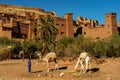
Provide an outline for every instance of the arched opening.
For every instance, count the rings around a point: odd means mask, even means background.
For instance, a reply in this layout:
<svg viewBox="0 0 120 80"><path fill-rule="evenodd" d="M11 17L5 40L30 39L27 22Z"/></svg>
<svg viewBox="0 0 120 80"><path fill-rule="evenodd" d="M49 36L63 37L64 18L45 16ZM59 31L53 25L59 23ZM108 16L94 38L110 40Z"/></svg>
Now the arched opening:
<svg viewBox="0 0 120 80"><path fill-rule="evenodd" d="M82 27L78 28L76 31L76 33L74 33L74 37L77 37L79 34L82 35Z"/></svg>
<svg viewBox="0 0 120 80"><path fill-rule="evenodd" d="M118 27L118 33L120 36L120 27Z"/></svg>

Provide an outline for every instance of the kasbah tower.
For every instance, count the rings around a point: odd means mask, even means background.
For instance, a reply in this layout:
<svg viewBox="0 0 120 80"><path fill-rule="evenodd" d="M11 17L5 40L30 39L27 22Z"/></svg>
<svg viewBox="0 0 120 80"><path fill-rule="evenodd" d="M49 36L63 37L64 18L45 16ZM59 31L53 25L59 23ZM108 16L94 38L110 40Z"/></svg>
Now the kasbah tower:
<svg viewBox="0 0 120 80"><path fill-rule="evenodd" d="M59 39L63 37L76 37L80 34L84 36L85 37L90 37L94 40L104 39L108 37L117 32L120 32L120 30L119 25L117 25L116 13L112 13L105 14L105 20L104 25L100 25L97 20L93 20L85 18L84 18L80 16L77 17L77 20L73 20L72 15L73 17L73 13L67 13L61 18L56 16L55 12L47 12L42 9L37 8L33 8L20 6L10 5L4 4L0 4L0 37L4 37L5 36L11 39L13 38L16 39L34 39L34 38L36 35L36 27L35 29L34 25L37 24L38 17L44 17L46 15L50 15L56 18L56 24L59 28L58 34L57 35L57 39ZM118 23L119 24L120 24L120 22Z"/></svg>

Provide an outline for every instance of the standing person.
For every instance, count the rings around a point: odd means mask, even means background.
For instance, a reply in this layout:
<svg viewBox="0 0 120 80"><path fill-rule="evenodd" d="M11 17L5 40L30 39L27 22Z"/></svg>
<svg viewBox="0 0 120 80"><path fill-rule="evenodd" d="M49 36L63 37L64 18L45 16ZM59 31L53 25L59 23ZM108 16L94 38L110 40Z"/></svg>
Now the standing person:
<svg viewBox="0 0 120 80"><path fill-rule="evenodd" d="M28 72L31 72L31 59L29 57L28 62Z"/></svg>

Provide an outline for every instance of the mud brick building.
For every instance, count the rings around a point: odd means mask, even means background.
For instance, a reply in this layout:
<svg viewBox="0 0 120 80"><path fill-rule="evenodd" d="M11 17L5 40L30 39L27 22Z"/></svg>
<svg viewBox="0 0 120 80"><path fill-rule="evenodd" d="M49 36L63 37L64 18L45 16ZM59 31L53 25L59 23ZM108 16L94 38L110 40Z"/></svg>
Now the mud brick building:
<svg viewBox="0 0 120 80"><path fill-rule="evenodd" d="M37 23L38 17L42 17L46 15L50 15L56 18L56 24L59 28L59 33L58 31L57 37L58 39L65 36L66 37L75 37L79 35L80 34L85 36L86 37L90 37L94 39L94 40L107 38L108 37L114 33L118 31L120 31L119 26L118 28L116 17L116 13L111 13L105 14L105 20L104 25L100 25L97 20L93 20L81 17L82 16L78 16L77 20L73 20L72 16L74 15L71 13L67 13L61 18L56 16L55 12L47 12L42 9L36 8L25 7L21 6L17 6L4 4L0 4L0 37L6 36L7 37L11 39L11 38L20 39L33 39L35 37L36 33L36 31L34 25Z"/></svg>
<svg viewBox="0 0 120 80"><path fill-rule="evenodd" d="M42 9L35 8L31 8L19 6L15 6L4 4L0 4L0 37L7 36L5 37L12 38L16 38L20 39L22 38L29 39L33 39L35 35L34 26L38 18L38 17L47 15L51 15L55 16L53 12L46 12Z"/></svg>

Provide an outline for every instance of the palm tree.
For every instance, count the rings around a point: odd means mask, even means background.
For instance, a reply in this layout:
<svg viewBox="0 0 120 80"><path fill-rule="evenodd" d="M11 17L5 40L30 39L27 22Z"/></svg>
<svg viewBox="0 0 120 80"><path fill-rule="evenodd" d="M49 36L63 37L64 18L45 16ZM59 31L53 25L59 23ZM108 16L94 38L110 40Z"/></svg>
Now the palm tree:
<svg viewBox="0 0 120 80"><path fill-rule="evenodd" d="M58 28L55 24L55 18L49 15L47 15L45 16L41 18L40 17L37 24L39 24L35 27L37 27L37 34L38 36L41 40L43 44L43 50L42 48L43 51L41 52L46 53L49 51L50 51L49 46L53 44L54 44L56 37L56 36L58 32Z"/></svg>

